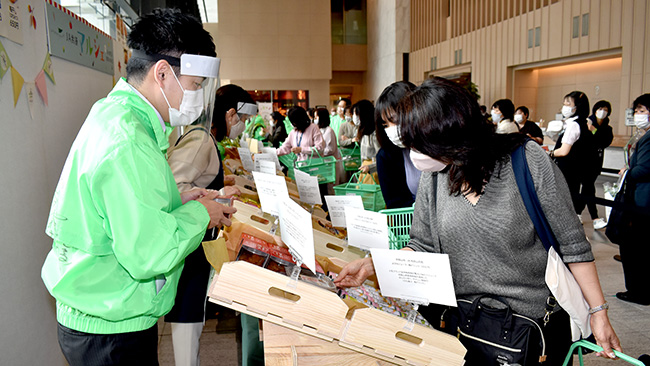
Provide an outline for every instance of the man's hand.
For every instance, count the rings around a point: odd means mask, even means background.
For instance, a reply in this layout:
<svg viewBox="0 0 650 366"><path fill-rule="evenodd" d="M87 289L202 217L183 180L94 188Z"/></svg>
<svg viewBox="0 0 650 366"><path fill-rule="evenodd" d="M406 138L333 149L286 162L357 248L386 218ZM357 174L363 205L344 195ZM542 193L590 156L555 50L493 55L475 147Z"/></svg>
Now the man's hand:
<svg viewBox="0 0 650 366"><path fill-rule="evenodd" d="M209 229L218 226L230 226L232 223L230 219L230 215L234 214L237 210L236 208L222 205L214 201L217 196L218 195L216 191L208 191L208 194L196 200L205 206L207 210L210 217L210 222L208 226Z"/></svg>
<svg viewBox="0 0 650 366"><path fill-rule="evenodd" d="M208 194L208 190L204 188L195 187L188 191L183 192L179 195L181 195L182 204L184 204L192 200L196 200Z"/></svg>
<svg viewBox="0 0 650 366"><path fill-rule="evenodd" d="M294 147L290 150L295 154L300 154L302 152L302 148L300 147Z"/></svg>
<svg viewBox="0 0 650 366"><path fill-rule="evenodd" d="M224 176L224 186L230 186L235 185L236 180L235 179L235 175L228 175Z"/></svg>

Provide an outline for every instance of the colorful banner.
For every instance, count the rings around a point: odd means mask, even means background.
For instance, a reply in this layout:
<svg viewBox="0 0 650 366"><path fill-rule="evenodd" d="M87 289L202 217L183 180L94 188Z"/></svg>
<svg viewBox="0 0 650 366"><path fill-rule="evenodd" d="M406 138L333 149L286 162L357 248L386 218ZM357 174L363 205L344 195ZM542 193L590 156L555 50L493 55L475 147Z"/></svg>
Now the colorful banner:
<svg viewBox="0 0 650 366"><path fill-rule="evenodd" d="M53 71L51 58L49 53L46 55L42 69L52 82L52 83L56 85L55 79L54 76L54 71Z"/></svg>
<svg viewBox="0 0 650 366"><path fill-rule="evenodd" d="M21 15L23 11L22 7L24 4L24 0L0 0L0 36L7 38L19 44L23 44L23 34L21 26Z"/></svg>
<svg viewBox="0 0 650 366"><path fill-rule="evenodd" d="M1 42L0 43L0 81L1 81L5 74L9 69L11 67L11 63L10 59L5 50Z"/></svg>
<svg viewBox="0 0 650 366"><path fill-rule="evenodd" d="M10 66L12 79L13 92L14 100L14 107L15 107L19 98L20 94L21 91L24 84L24 79L16 69L12 66Z"/></svg>
<svg viewBox="0 0 650 366"><path fill-rule="evenodd" d="M48 98L46 85L45 74L44 70L41 70L37 76L34 81L36 88L43 101L46 106L48 105Z"/></svg>
<svg viewBox="0 0 650 366"><path fill-rule="evenodd" d="M62 58L97 70L109 74L114 75L113 45L111 37L89 23L84 19L79 17L52 0L48 0L45 2L49 53L54 56Z"/></svg>
<svg viewBox="0 0 650 366"><path fill-rule="evenodd" d="M34 82L25 82L24 86L27 98L28 107L32 120L36 119L35 118L35 111L36 113L35 107L36 93L36 87Z"/></svg>

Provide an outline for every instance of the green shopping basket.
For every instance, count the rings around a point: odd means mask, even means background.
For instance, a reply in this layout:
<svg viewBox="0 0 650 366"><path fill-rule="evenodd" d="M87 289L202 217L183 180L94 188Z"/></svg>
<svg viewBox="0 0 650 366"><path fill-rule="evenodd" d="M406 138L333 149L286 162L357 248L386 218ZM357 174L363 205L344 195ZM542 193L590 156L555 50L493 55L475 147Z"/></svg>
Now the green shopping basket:
<svg viewBox="0 0 650 366"><path fill-rule="evenodd" d="M413 207L408 207L404 208L386 209L378 211L381 213L386 214L389 232L389 241L390 249L398 250L404 247L410 241L410 230L414 209Z"/></svg>
<svg viewBox="0 0 650 366"><path fill-rule="evenodd" d="M578 348L578 356L580 365L584 365L582 352L582 348L584 347L596 352L599 352L603 350L603 348L597 345L585 340L581 340L572 344L567 355L563 364L563 366L567 366L575 349ZM629 356L615 350L613 350L614 354L619 358L624 361L633 365L642 366L646 365L642 362Z"/></svg>
<svg viewBox="0 0 650 366"><path fill-rule="evenodd" d="M342 157L342 161L344 166L345 171L357 171L361 166L361 157L359 145L356 142L354 148L348 148L340 147L339 149Z"/></svg>
<svg viewBox="0 0 650 366"><path fill-rule="evenodd" d="M359 172L353 174L349 182L340 185L334 186L335 195L360 195L365 209L376 212L385 208L385 204L379 184L371 184L359 183ZM356 183L351 182L356 178L357 179ZM370 175L375 182L374 176Z"/></svg>
<svg viewBox="0 0 650 366"><path fill-rule="evenodd" d="M296 168L312 176L317 176L319 184L332 183L336 181L336 172L335 168L336 158L333 156L322 157L318 151L312 148L310 159L295 162L295 168ZM315 150L318 155L318 159L313 157Z"/></svg>
<svg viewBox="0 0 650 366"><path fill-rule="evenodd" d="M291 153L284 155L278 156L278 159L280 163L287 167L287 175L290 179L295 180L294 165L295 159L296 161L296 156L295 154L291 152Z"/></svg>

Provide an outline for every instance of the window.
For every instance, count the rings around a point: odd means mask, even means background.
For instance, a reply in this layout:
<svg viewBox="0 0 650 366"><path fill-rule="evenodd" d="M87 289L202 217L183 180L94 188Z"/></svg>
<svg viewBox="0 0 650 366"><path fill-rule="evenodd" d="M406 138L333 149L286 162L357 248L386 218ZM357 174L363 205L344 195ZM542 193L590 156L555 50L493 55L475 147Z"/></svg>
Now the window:
<svg viewBox="0 0 650 366"><path fill-rule="evenodd" d="M541 27L536 27L535 30L535 47L540 46L541 40Z"/></svg>
<svg viewBox="0 0 650 366"><path fill-rule="evenodd" d="M430 59L430 70L436 70L437 68L437 56L435 56Z"/></svg>
<svg viewBox="0 0 650 366"><path fill-rule="evenodd" d="M579 16L575 16L574 18L573 16L573 31L572 38L578 38L580 33L579 34L580 22L580 18Z"/></svg>
<svg viewBox="0 0 650 366"><path fill-rule="evenodd" d="M116 20L115 12L119 13L122 19L129 29L138 16L136 12L127 3L123 1L119 3L110 3L114 6L112 8L106 5L108 3L90 0L61 0L60 4L70 11L74 13L105 33L110 35L114 38L116 38L115 24Z"/></svg>
<svg viewBox="0 0 650 366"><path fill-rule="evenodd" d="M588 36L589 34L589 13L587 13L582 15L582 36Z"/></svg>
<svg viewBox="0 0 650 366"><path fill-rule="evenodd" d="M367 11L366 0L331 0L331 20L332 44L367 44Z"/></svg>
<svg viewBox="0 0 650 366"><path fill-rule="evenodd" d="M458 63L458 64L462 64L463 60L462 62L462 49L461 49L457 52L459 52Z"/></svg>
<svg viewBox="0 0 650 366"><path fill-rule="evenodd" d="M528 32L528 48L533 48L533 29L529 29Z"/></svg>

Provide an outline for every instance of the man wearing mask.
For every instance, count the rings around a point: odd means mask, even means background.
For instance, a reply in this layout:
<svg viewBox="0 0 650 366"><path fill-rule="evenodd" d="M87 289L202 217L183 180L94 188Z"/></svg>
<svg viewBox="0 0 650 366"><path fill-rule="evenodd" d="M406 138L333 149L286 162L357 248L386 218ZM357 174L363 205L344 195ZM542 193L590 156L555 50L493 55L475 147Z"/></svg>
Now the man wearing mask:
<svg viewBox="0 0 650 366"><path fill-rule="evenodd" d="M346 98L342 98L339 102L336 112L337 114L330 119L330 126L334 131L336 136L339 136L339 132L340 126L346 122L345 113L346 108L350 106L350 101ZM340 145L340 140L339 143Z"/></svg>
<svg viewBox="0 0 650 366"><path fill-rule="evenodd" d="M157 320L171 309L185 257L197 248L207 228L231 224L228 216L236 210L216 203L217 192L197 188L180 194L164 155L169 147L168 138L174 126L183 126L211 116L213 99L204 100L204 95L213 95L218 75L218 61L211 37L196 18L166 8L142 17L133 27L128 40L133 55L127 66L127 79L121 79L107 97L95 103L72 146L55 192L46 232L55 242L42 267L42 278L48 290L56 300L59 343L69 365L142 364L157 364Z"/></svg>

